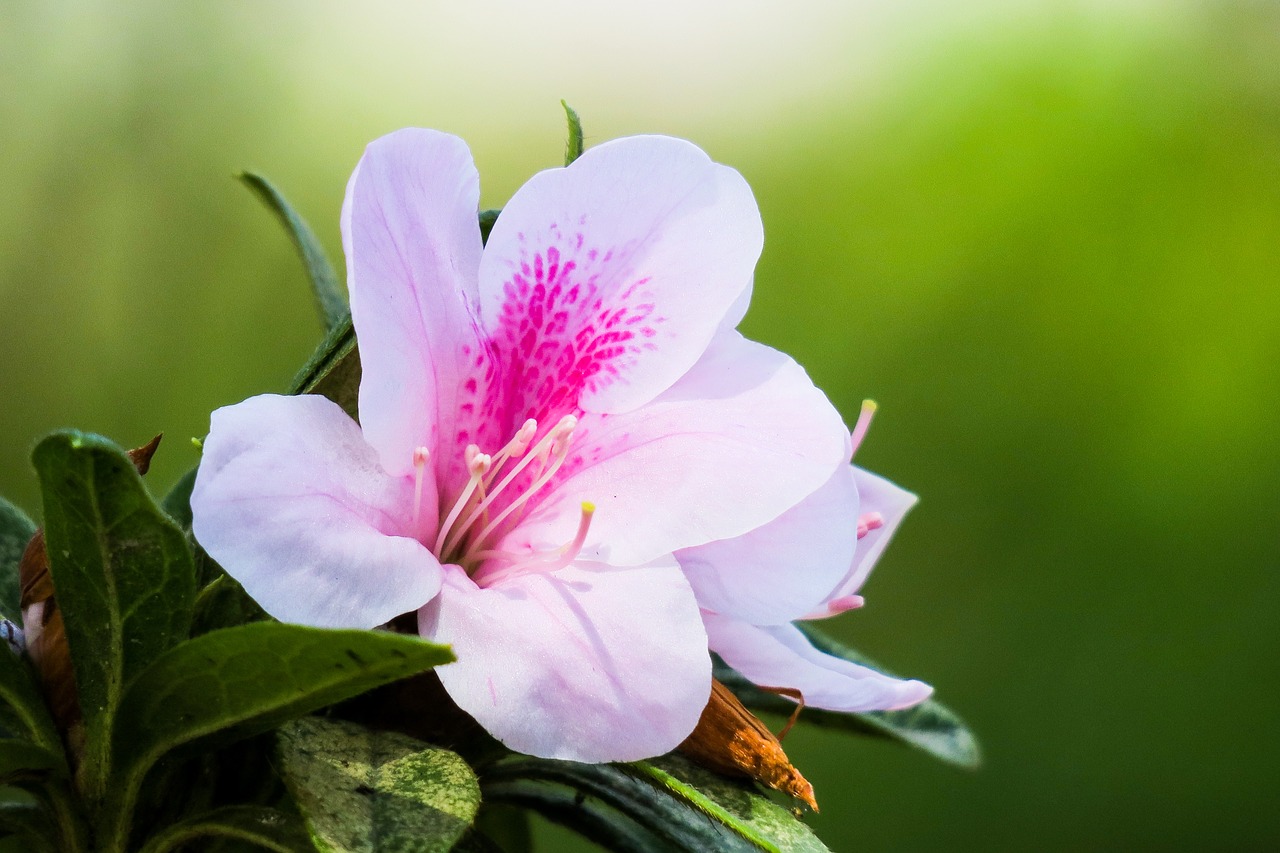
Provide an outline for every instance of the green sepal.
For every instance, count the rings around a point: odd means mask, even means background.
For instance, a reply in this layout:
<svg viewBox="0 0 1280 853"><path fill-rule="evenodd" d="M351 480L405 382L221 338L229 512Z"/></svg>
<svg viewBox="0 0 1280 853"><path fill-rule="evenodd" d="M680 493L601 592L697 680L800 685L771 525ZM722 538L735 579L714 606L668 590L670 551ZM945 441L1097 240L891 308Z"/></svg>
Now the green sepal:
<svg viewBox="0 0 1280 853"><path fill-rule="evenodd" d="M807 707L799 715L799 722L897 741L921 750L944 762L967 769L975 768L981 764L981 752L974 735L955 713L939 702L929 699L913 707L898 711L878 711L847 713ZM744 677L717 659L713 675L733 691L746 707L757 711L790 715L795 709L795 703L757 687ZM798 622L797 627L818 650L844 660L890 675L888 671L856 651L834 640L807 624Z"/></svg>
<svg viewBox="0 0 1280 853"><path fill-rule="evenodd" d="M321 317L327 329L333 329L349 316L349 309L337 276L320 243L307 223L293 208L283 196L266 178L251 172L245 172L237 176L277 218L290 237L306 269Z"/></svg>
<svg viewBox="0 0 1280 853"><path fill-rule="evenodd" d="M155 833L138 853L167 853L187 849L185 845L198 839L225 839L251 844L253 848L281 853L302 853L316 850L299 815L263 806L251 805L231 805L186 818Z"/></svg>
<svg viewBox="0 0 1280 853"><path fill-rule="evenodd" d="M568 135L565 152L565 166L569 166L582 155L584 148L584 135L580 118L576 111L569 106L565 100L560 101L566 114Z"/></svg>
<svg viewBox="0 0 1280 853"><path fill-rule="evenodd" d="M295 375L288 390L288 394L320 394L336 403L353 418L358 418L358 393L362 371L353 328L349 317L331 329L302 369Z"/></svg>
<svg viewBox="0 0 1280 853"><path fill-rule="evenodd" d="M197 598L192 633L194 637L216 630L270 619L269 615L254 601L236 580L225 574L221 574L203 588Z"/></svg>
<svg viewBox="0 0 1280 853"><path fill-rule="evenodd" d="M512 755L495 763L483 776L482 787L487 801L507 802L531 808L612 847L630 850L673 849L746 851L775 850L822 851L827 849L802 822L750 785L729 780L701 768L677 754L633 764L582 764ZM573 791L572 808L565 802L565 787Z"/></svg>
<svg viewBox="0 0 1280 853"><path fill-rule="evenodd" d="M165 512L183 529L189 531L192 523L192 514L190 502L196 479L197 469L193 468L188 471L177 481L164 498L161 505Z"/></svg>
<svg viewBox="0 0 1280 853"><path fill-rule="evenodd" d="M304 717L282 726L277 735L281 773L319 849L359 853L393 850L403 853L443 853L453 848L471 826L480 804L480 790L475 774L463 759L450 750L431 746L401 734L375 731L348 721Z"/></svg>
<svg viewBox="0 0 1280 853"><path fill-rule="evenodd" d="M186 536L152 499L128 455L119 446L100 436L65 430L46 437L37 446L32 457L42 486L46 538L51 577L65 626L86 733L82 769L87 797L94 802L104 791L110 772L110 744L120 702L127 685L159 656L189 635L195 595L195 572Z"/></svg>
<svg viewBox="0 0 1280 853"><path fill-rule="evenodd" d="M20 603L20 589L19 566L22 554L37 529L35 525L18 507L0 497L0 617L6 618L20 626L22 622Z"/></svg>

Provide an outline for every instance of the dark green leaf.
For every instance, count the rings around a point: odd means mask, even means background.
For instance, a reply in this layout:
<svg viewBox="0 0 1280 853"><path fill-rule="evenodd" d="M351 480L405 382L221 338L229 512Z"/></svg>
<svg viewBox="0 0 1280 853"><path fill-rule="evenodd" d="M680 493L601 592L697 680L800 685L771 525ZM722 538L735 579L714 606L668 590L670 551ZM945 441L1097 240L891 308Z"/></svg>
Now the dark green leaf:
<svg viewBox="0 0 1280 853"><path fill-rule="evenodd" d="M3 836L0 840L0 853L53 853L54 849L52 842L46 838L30 833Z"/></svg>
<svg viewBox="0 0 1280 853"><path fill-rule="evenodd" d="M450 649L409 636L377 631L329 630L270 622L259 622L212 632L182 643L159 658L133 682L123 698L113 751L121 777L111 793L104 833L109 850L126 846L131 811L145 775L160 757L178 748L226 743L273 729L281 723L387 683L454 660Z"/></svg>
<svg viewBox="0 0 1280 853"><path fill-rule="evenodd" d="M61 753L56 753L28 741L20 739L5 738L0 740L0 781L10 781L19 776L26 778L35 775L47 775L47 771L62 771L65 767Z"/></svg>
<svg viewBox="0 0 1280 853"><path fill-rule="evenodd" d="M19 508L0 497L0 615L21 626L19 565L21 557L36 528L33 522Z"/></svg>
<svg viewBox="0 0 1280 853"><path fill-rule="evenodd" d="M349 310L337 276L321 245L310 227L266 178L246 171L238 177L276 216L287 232L306 268L321 316L327 329L333 329L349 316Z"/></svg>
<svg viewBox="0 0 1280 853"><path fill-rule="evenodd" d="M780 850L818 851L827 850L805 825L750 785L729 781L674 754L654 761L625 765L592 765L515 756L500 760L485 772L481 785L487 801L509 802L533 808L606 844L624 849L726 850L733 851ZM572 809L565 803L565 788L573 790Z"/></svg>
<svg viewBox="0 0 1280 853"><path fill-rule="evenodd" d="M565 154L565 165L568 166L581 156L584 150L584 137L581 122L577 113L563 99L561 102L566 114L568 129L568 136Z"/></svg>
<svg viewBox="0 0 1280 853"><path fill-rule="evenodd" d="M50 853L81 849L81 839L73 834L69 839L59 839L60 833L51 814L40 797L23 788L6 786L0 788L0 833L14 833L8 838L19 846L7 847L0 843L0 851L15 850L25 853L46 852Z"/></svg>
<svg viewBox="0 0 1280 853"><path fill-rule="evenodd" d="M965 768L976 768L981 762L980 750L973 734L956 714L937 701L930 699L914 707L899 711L877 711L850 714L806 707L800 715L799 722L895 740L920 749L945 762ZM717 660L714 676L732 690L747 707L759 711L788 715L794 711L795 704L777 695L761 690L735 671ZM799 623L798 627L818 650L890 675L886 670L859 653L830 638L807 624Z"/></svg>
<svg viewBox="0 0 1280 853"><path fill-rule="evenodd" d="M185 819L160 831L151 837L138 853L167 853L183 849L189 842L203 838L231 839L252 844L257 848L280 853L299 853L316 850L299 816L263 806L235 805L221 808Z"/></svg>
<svg viewBox="0 0 1280 853"><path fill-rule="evenodd" d="M282 775L320 848L348 853L375 853L389 849L405 853L442 853L451 849L469 828L479 807L480 791L476 777L465 761L456 754L397 733L377 732L347 721L303 717L280 728L278 738Z"/></svg>
<svg viewBox="0 0 1280 853"><path fill-rule="evenodd" d="M208 633L171 649L137 678L124 697L116 742L119 756L133 765L149 765L162 754L190 742L212 736L223 743L268 730L285 721L376 687L454 660L450 649L410 636L377 631L330 630L270 622L259 622Z"/></svg>
<svg viewBox="0 0 1280 853"><path fill-rule="evenodd" d="M479 212L479 225L482 239L482 243L486 243L497 220L501 213L501 209L487 209Z"/></svg>
<svg viewBox="0 0 1280 853"><path fill-rule="evenodd" d="M295 376L289 388L289 394L319 394L335 402L354 418L358 417L358 392L362 371L351 320L347 318L330 330L307 363Z"/></svg>
<svg viewBox="0 0 1280 853"><path fill-rule="evenodd" d="M506 803L537 812L548 819L565 826L615 853L652 853L656 851L700 849L676 847L671 838L650 831L624 812L610 805L603 799L585 793L574 785L539 779L503 778L484 782L483 791L487 802ZM743 842L704 849L727 850L756 850ZM720 837L693 835L688 839L696 843L719 843ZM670 827L671 834L679 834L680 827L678 822ZM614 792L610 799L621 796L623 792ZM681 814L676 816L677 822L685 816Z"/></svg>
<svg viewBox="0 0 1280 853"><path fill-rule="evenodd" d="M533 838L527 811L509 806L484 804L477 815L474 828L496 844L498 848L506 853L533 853Z"/></svg>
<svg viewBox="0 0 1280 853"><path fill-rule="evenodd" d="M0 726L11 735L25 738L50 750L61 750L61 742L55 726L44 703L32 672L25 659L14 654L4 645L0 643Z"/></svg>
<svg viewBox="0 0 1280 853"><path fill-rule="evenodd" d="M86 790L91 800L102 793L110 770L110 742L119 703L128 683L157 657L189 634L195 594L194 568L186 536L153 501L129 457L120 447L98 436L68 431L51 434L37 445L33 457L42 487L50 571L64 623L86 728L86 744L83 762Z"/></svg>

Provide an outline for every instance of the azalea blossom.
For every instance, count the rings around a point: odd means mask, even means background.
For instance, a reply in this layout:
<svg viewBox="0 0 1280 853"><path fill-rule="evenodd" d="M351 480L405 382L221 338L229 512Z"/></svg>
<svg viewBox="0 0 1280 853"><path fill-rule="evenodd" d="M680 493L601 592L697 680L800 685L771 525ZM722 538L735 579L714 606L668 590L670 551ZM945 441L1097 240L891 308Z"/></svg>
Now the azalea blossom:
<svg viewBox="0 0 1280 853"><path fill-rule="evenodd" d="M789 623L847 609L876 556L913 497L849 464L855 443L838 413L793 360L734 331L746 308L763 237L758 209L744 179L688 142L664 137L624 138L590 149L569 167L538 173L510 199L483 247L477 221L478 177L466 144L448 134L411 128L371 143L349 181L341 221L353 320L363 369L356 422L328 399L263 395L214 412L192 499L195 534L202 545L276 619L318 626L373 628L415 611L422 636L452 645L458 661L436 671L452 698L498 739L521 753L585 761L631 760L666 753L692 732L711 691L710 649L762 685L799 687L810 705L846 710L903 707L929 694L920 682L899 681L819 653Z"/></svg>

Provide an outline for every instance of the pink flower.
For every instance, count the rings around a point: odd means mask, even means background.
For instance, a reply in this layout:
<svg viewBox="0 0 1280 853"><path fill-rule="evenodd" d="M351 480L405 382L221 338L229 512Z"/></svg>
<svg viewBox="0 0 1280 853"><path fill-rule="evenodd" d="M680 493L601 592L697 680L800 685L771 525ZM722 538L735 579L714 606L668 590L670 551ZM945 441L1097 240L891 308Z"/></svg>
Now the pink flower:
<svg viewBox="0 0 1280 853"><path fill-rule="evenodd" d="M848 466L851 442L839 416L794 361L733 331L745 309L763 234L754 198L742 177L686 142L662 137L627 138L592 148L570 167L538 173L509 201L483 250L476 218L479 180L466 145L445 133L405 129L370 144L348 185L342 220L352 312L363 367L358 425L326 398L263 395L214 412L192 501L197 539L269 613L282 620L319 626L371 628L416 610L423 636L453 645L459 661L437 671L453 699L507 746L533 755L590 761L639 759L669 751L693 730L710 692L709 645L750 677L776 684L814 685L828 706L888 707L923 698L928 689L829 661L794 636L789 620L845 605L875 555L852 562L863 480L892 497L878 511L897 520L897 490Z"/></svg>

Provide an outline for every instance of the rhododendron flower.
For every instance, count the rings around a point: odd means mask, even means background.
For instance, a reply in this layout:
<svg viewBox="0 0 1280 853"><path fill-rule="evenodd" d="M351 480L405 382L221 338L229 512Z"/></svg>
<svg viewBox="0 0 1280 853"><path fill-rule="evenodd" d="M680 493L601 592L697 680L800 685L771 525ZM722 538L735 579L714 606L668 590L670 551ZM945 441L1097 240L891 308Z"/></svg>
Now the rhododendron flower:
<svg viewBox="0 0 1280 853"><path fill-rule="evenodd" d="M763 238L758 209L743 178L687 142L657 136L622 139L590 149L570 167L540 172L511 198L483 248L477 222L478 180L469 152L458 138L427 130L403 130L370 144L349 183L341 220L352 312L363 370L357 423L324 397L260 396L215 412L192 499L195 534L203 546L273 617L317 626L373 628L415 610L422 636L453 645L458 661L436 671L452 698L500 740L519 752L586 761L629 760L668 752L692 731L710 694L710 647L762 683L800 686L811 704L858 710L910 704L929 689L826 658L798 638L789 620L845 608L874 556L874 541L901 515L903 493L848 466L852 442L838 414L792 359L737 334ZM869 531L855 560L859 522Z"/></svg>

